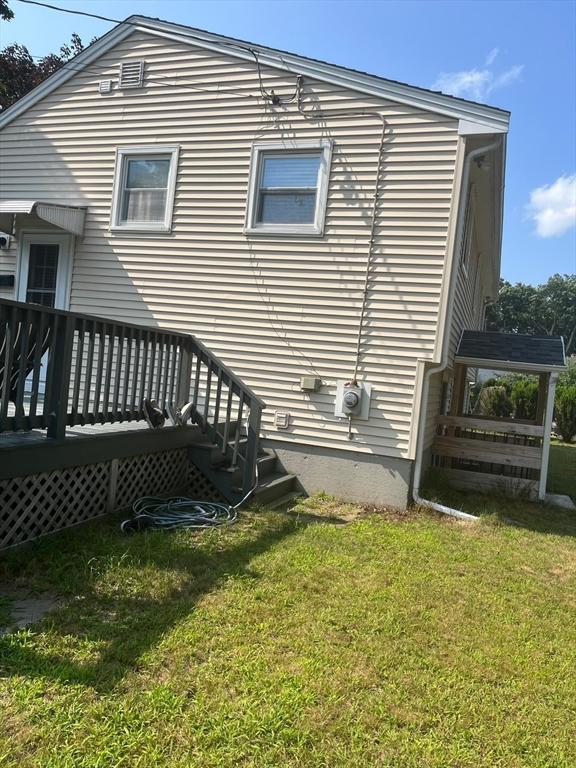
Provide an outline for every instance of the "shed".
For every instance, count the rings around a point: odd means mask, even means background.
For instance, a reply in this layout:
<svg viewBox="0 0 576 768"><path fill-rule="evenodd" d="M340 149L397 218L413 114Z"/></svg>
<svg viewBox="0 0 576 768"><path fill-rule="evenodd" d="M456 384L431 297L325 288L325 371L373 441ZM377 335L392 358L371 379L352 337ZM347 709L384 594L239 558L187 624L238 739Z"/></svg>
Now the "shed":
<svg viewBox="0 0 576 768"><path fill-rule="evenodd" d="M555 390L558 376L566 367L564 344L561 336L536 336L480 331L463 331L455 356L454 386L448 414L439 415L437 433L433 446L433 464L443 469L454 486L469 489L498 490L514 494L523 493L531 497L543 499L545 495ZM535 418L530 420L507 417L497 417L465 413L466 393L468 370L480 368L534 374L540 378Z"/></svg>

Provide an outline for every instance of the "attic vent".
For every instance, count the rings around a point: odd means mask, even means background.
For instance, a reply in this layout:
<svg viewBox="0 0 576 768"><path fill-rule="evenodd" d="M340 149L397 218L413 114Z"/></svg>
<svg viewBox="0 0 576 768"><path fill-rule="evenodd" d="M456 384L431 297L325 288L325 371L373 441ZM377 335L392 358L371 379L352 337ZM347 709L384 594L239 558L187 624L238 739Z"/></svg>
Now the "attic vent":
<svg viewBox="0 0 576 768"><path fill-rule="evenodd" d="M121 62L120 69L119 88L138 88L143 86L144 65L144 61L140 60L141 61L133 61Z"/></svg>

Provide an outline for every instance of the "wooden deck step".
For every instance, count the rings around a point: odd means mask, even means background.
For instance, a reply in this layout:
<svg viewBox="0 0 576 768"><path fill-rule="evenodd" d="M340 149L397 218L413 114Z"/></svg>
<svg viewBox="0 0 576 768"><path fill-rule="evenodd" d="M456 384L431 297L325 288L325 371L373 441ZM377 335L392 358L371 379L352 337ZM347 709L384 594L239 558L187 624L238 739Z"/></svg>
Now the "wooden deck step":
<svg viewBox="0 0 576 768"><path fill-rule="evenodd" d="M267 505L294 491L296 480L296 476L288 473L276 473L267 477L259 484L254 493L253 498L256 502Z"/></svg>

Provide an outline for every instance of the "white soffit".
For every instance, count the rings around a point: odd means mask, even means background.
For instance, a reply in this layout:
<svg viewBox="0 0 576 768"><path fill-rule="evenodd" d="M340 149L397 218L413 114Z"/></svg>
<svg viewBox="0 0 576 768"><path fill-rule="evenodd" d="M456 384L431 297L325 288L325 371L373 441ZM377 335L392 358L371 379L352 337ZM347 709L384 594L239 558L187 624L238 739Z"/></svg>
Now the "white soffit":
<svg viewBox="0 0 576 768"><path fill-rule="evenodd" d="M0 214L30 214L34 213L40 218L64 230L79 236L83 235L86 209L72 206L66 206L50 203L44 203L40 201L28 200L11 200L7 201L0 201Z"/></svg>

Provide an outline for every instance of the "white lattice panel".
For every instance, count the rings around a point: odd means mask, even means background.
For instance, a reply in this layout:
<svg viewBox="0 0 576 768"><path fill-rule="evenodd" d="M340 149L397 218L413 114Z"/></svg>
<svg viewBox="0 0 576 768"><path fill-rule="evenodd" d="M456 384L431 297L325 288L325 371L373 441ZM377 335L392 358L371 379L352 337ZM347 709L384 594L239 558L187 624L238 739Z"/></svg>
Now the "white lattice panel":
<svg viewBox="0 0 576 768"><path fill-rule="evenodd" d="M110 470L108 462L87 466L62 469L36 475L19 477L0 481L0 549L30 540L40 536L90 519L106 512Z"/></svg>

